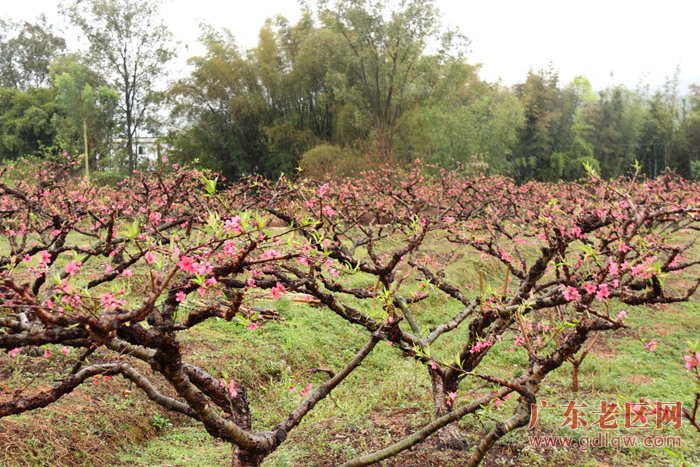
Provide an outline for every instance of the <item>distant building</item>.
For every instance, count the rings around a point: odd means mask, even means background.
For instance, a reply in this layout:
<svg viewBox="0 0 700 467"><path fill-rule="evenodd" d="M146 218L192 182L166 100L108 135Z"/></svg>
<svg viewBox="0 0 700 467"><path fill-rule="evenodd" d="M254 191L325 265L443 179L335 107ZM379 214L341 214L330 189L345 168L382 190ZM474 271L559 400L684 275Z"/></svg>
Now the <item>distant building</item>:
<svg viewBox="0 0 700 467"><path fill-rule="evenodd" d="M135 149L134 149L138 162L156 161L163 154L167 151L168 147L163 141L161 137L142 137L134 138L133 142ZM117 138L112 141L113 152L123 150L126 144L126 140L122 138Z"/></svg>
<svg viewBox="0 0 700 467"><path fill-rule="evenodd" d="M152 137L142 137L135 140L137 159L140 163L145 160L150 161L154 161L158 159L162 153L164 148L160 138Z"/></svg>

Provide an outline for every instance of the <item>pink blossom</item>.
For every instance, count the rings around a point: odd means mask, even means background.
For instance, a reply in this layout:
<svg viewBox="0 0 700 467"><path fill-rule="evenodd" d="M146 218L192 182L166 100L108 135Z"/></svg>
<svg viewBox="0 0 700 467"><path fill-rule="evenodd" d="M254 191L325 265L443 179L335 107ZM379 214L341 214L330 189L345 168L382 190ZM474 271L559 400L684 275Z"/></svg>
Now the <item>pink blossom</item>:
<svg viewBox="0 0 700 467"><path fill-rule="evenodd" d="M608 285L604 283L599 286L598 292L596 294L596 299L600 301L602 301L610 296Z"/></svg>
<svg viewBox="0 0 700 467"><path fill-rule="evenodd" d="M690 353L684 357L685 363L685 368L689 371L696 367L700 366L700 352L695 352L694 355Z"/></svg>
<svg viewBox="0 0 700 467"><path fill-rule="evenodd" d="M619 244L618 249L618 251L621 252L626 252L630 250L630 246L626 243L623 241Z"/></svg>
<svg viewBox="0 0 700 467"><path fill-rule="evenodd" d="M51 259L51 253L46 250L42 250L44 251L39 252L40 261L40 265L43 266L47 266L49 263Z"/></svg>
<svg viewBox="0 0 700 467"><path fill-rule="evenodd" d="M613 261L611 261L609 265L609 272L611 276L616 277L619 273L619 265L617 262Z"/></svg>
<svg viewBox="0 0 700 467"><path fill-rule="evenodd" d="M623 310L618 313L616 318L617 318L618 321L623 321L627 316L627 311Z"/></svg>
<svg viewBox="0 0 700 467"><path fill-rule="evenodd" d="M306 397L311 391L312 389L312 385L310 382L301 392L302 397Z"/></svg>
<svg viewBox="0 0 700 467"><path fill-rule="evenodd" d="M488 340L478 341L475 345L471 347L470 352L471 353L478 353L492 346L494 341L489 338Z"/></svg>
<svg viewBox="0 0 700 467"><path fill-rule="evenodd" d="M261 259L272 259L277 257L281 254L276 250L274 249L270 249L266 251L261 255Z"/></svg>
<svg viewBox="0 0 700 467"><path fill-rule="evenodd" d="M46 349L43 354L43 358L47 359L51 358L52 354L52 352L48 349Z"/></svg>
<svg viewBox="0 0 700 467"><path fill-rule="evenodd" d="M61 352L66 356L68 356L70 354L71 350L69 347L65 346L64 345L61 349Z"/></svg>
<svg viewBox="0 0 700 467"><path fill-rule="evenodd" d="M235 398L237 396L238 392L235 386L234 380L232 379L230 379L228 385L228 391L231 397L231 398Z"/></svg>
<svg viewBox="0 0 700 467"><path fill-rule="evenodd" d="M197 265L196 266L196 272L201 275L206 275L210 274L213 270L213 267L210 262L206 261L205 261Z"/></svg>
<svg viewBox="0 0 700 467"><path fill-rule="evenodd" d="M657 345L657 341L656 341L652 339L652 340L648 342L645 346L646 350L647 350L650 352L655 352L656 350Z"/></svg>
<svg viewBox="0 0 700 467"><path fill-rule="evenodd" d="M260 326L256 323L253 322L247 326L247 328L249 331L253 331L259 328Z"/></svg>
<svg viewBox="0 0 700 467"><path fill-rule="evenodd" d="M175 296L178 303L181 302L183 302L186 298L186 294L182 291L178 291Z"/></svg>
<svg viewBox="0 0 700 467"><path fill-rule="evenodd" d="M122 276L126 278L130 278L133 274L133 272L129 269L127 269L122 272Z"/></svg>
<svg viewBox="0 0 700 467"><path fill-rule="evenodd" d="M151 251L149 251L145 253L144 257L146 261L149 265L155 262L156 260L156 255Z"/></svg>
<svg viewBox="0 0 700 467"><path fill-rule="evenodd" d="M237 249L235 241L231 240L226 240L223 245L224 253L229 256L233 256L237 255L238 250Z"/></svg>
<svg viewBox="0 0 700 467"><path fill-rule="evenodd" d="M582 238L582 231L580 227L578 226L573 226L569 231L569 236L572 238Z"/></svg>
<svg viewBox="0 0 700 467"><path fill-rule="evenodd" d="M149 220L155 225L159 225L161 221L162 215L161 213L157 212L151 212L149 216Z"/></svg>
<svg viewBox="0 0 700 467"><path fill-rule="evenodd" d="M447 405L450 406L452 406L455 400L456 400L457 394L456 392L449 392L448 395Z"/></svg>
<svg viewBox="0 0 700 467"><path fill-rule="evenodd" d="M325 183L319 187L317 193L319 197L319 198L323 198L328 192L330 188L329 185L329 183Z"/></svg>
<svg viewBox="0 0 700 467"><path fill-rule="evenodd" d="M177 264L181 271L193 274L196 272L196 267L194 262L191 257L186 256L182 256Z"/></svg>
<svg viewBox="0 0 700 467"><path fill-rule="evenodd" d="M565 300L570 301L577 301L580 299L580 295L579 291L574 287L568 286L566 287L562 287L561 291L563 296Z"/></svg>
<svg viewBox="0 0 700 467"><path fill-rule="evenodd" d="M502 259L507 262L512 263L514 258L503 249L501 247L499 250L499 254L501 258Z"/></svg>
<svg viewBox="0 0 700 467"><path fill-rule="evenodd" d="M20 348L15 348L8 351L8 355L9 355L13 358L15 358L20 352Z"/></svg>
<svg viewBox="0 0 700 467"><path fill-rule="evenodd" d="M596 292L597 286L594 284L590 282L586 282L584 285L584 288L588 294L592 294Z"/></svg>
<svg viewBox="0 0 700 467"><path fill-rule="evenodd" d="M82 264L81 262L74 260L72 260L65 266L64 271L71 277L72 277L79 271Z"/></svg>
<svg viewBox="0 0 700 467"><path fill-rule="evenodd" d="M107 274L111 274L114 270L114 268L109 264L105 264L104 273Z"/></svg>
<svg viewBox="0 0 700 467"><path fill-rule="evenodd" d="M233 234L237 235L242 233L241 218L237 215L232 218L226 220L224 224L224 228L229 234Z"/></svg>
<svg viewBox="0 0 700 467"><path fill-rule="evenodd" d="M279 282L277 282L275 286L271 289L272 296L274 300L278 300L280 298L281 294L285 292L286 290L285 286Z"/></svg>

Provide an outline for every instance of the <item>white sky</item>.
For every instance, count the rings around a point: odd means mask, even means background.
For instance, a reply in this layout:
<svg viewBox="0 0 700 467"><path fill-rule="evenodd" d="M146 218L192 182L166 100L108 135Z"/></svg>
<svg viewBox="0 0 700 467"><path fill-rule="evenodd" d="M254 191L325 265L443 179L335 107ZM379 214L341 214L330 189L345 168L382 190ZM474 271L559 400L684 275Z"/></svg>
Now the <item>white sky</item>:
<svg viewBox="0 0 700 467"><path fill-rule="evenodd" d="M564 83L579 74L587 75L596 90L617 83L633 87L642 82L657 87L680 65L682 85L700 81L700 29L697 24L700 13L700 0L585 0L437 0L445 24L458 28L471 39L469 61L483 63L481 77L490 81L501 79L504 84L509 85L524 81L529 68L537 69L545 67L551 62ZM297 0L166 0L164 18L179 42L180 61L183 72L185 58L201 51L196 40L199 34L198 25L201 21L232 30L241 46L247 48L255 45L258 31L266 18L281 14L294 21L300 16ZM0 0L0 18L30 19L44 12L52 23L63 27L71 45L76 43L75 32L68 30L57 12L57 0Z"/></svg>

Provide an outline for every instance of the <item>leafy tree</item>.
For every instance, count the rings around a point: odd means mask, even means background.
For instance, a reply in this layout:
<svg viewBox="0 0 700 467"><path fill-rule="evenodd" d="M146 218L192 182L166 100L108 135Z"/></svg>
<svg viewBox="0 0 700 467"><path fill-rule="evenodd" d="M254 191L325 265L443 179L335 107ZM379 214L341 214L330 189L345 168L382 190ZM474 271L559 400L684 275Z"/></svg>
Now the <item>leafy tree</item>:
<svg viewBox="0 0 700 467"><path fill-rule="evenodd" d="M120 93L120 132L125 141L128 166L131 172L136 166L137 158L135 151L134 141L138 134L157 120L155 112L160 95L156 90L158 80L164 77L165 66L174 55L171 34L158 17L161 2L157 0L75 0L62 10L73 23L81 29L90 42L90 51L96 65L106 71L110 84Z"/></svg>
<svg viewBox="0 0 700 467"><path fill-rule="evenodd" d="M390 12L387 3L364 0L339 0L330 7L327 2L320 2L320 17L325 27L342 38L334 52L340 70L337 86L339 100L353 109L344 111L355 118L356 113L366 114L359 119L371 121L371 139L378 153L384 157L389 157L392 153L395 135L402 116L408 111L424 101L428 95L427 89L420 86L421 79L428 75L435 64L440 64L452 54L461 52L455 34L443 33L439 21L439 12L431 0L401 0ZM440 42L440 48L432 59L426 52L430 41Z"/></svg>
<svg viewBox="0 0 700 467"><path fill-rule="evenodd" d="M0 88L0 160L16 159L21 156L30 155L40 155L43 149L53 145L56 134L52 121L55 115L61 115L62 110L55 100L55 93L53 89L39 88L34 88L23 91L12 88Z"/></svg>
<svg viewBox="0 0 700 467"><path fill-rule="evenodd" d="M649 108L645 118L640 139L639 159L642 161L645 174L654 178L664 171L671 170L685 177L691 177L691 165L692 151L688 144L687 136L689 127L693 123L687 119L686 105L679 99L679 70L676 69L673 76L668 79L662 88L656 91L649 102Z"/></svg>
<svg viewBox="0 0 700 467"><path fill-rule="evenodd" d="M621 86L617 86L600 92L597 100L587 109L585 117L589 125L586 131L586 139L592 143L594 154L600 165L602 176L608 178L616 177L623 174L626 170L632 166L637 155L639 139L645 114L644 103L642 96Z"/></svg>
<svg viewBox="0 0 700 467"><path fill-rule="evenodd" d="M65 113L64 117L57 115L53 118L57 129L57 140L62 147L74 153L83 152L86 156L86 175L89 179L89 166L95 167L95 160L89 156L98 153L103 159L109 154L119 96L116 90L104 85L96 74L86 66L75 61L68 64L65 71L53 76L53 83L57 93L57 100L62 106Z"/></svg>
<svg viewBox="0 0 700 467"><path fill-rule="evenodd" d="M700 179L700 85L695 84L690 86L689 107L689 113L687 117L686 128L686 135L691 167L691 174L694 179Z"/></svg>
<svg viewBox="0 0 700 467"><path fill-rule="evenodd" d="M257 47L245 54L239 50L231 33L227 31L218 32L206 27L201 39L207 51L204 56L190 58L194 70L189 77L176 83L170 90L175 104L173 116L184 121L184 128L170 138L180 156L185 160L197 159L233 178L252 173L273 176L282 172L290 173L296 168L303 153L323 140L333 139L333 99L326 79L328 65L331 61L328 54L319 53L320 45L330 40L326 32L314 28L310 15L306 14L297 24L291 25L283 18L267 22L261 30Z"/></svg>
<svg viewBox="0 0 700 467"><path fill-rule="evenodd" d="M507 173L507 161L517 143L518 129L522 126L523 110L521 104L510 91L498 85L489 85L479 80L476 68L460 61L438 69L438 75L442 78L433 87L434 91L427 104L413 109L402 118L396 144L399 160L406 163L416 158L428 161L444 167L452 167L461 164L474 171L488 171L492 173Z"/></svg>
<svg viewBox="0 0 700 467"><path fill-rule="evenodd" d="M227 31L220 33L207 28L201 39L206 48L205 55L188 59L194 70L189 77L176 83L170 91L175 103L173 110L174 118L183 120L187 123L181 131L171 135L170 139L175 148L176 156L184 160L198 159L203 163L230 178L261 171L266 152L263 126L269 122L266 102L254 69L239 51L231 34Z"/></svg>
<svg viewBox="0 0 700 467"><path fill-rule="evenodd" d="M672 109L668 107L664 101L664 96L661 91L657 91L654 95L649 105L649 109L646 115L640 137L639 159L643 166L644 173L648 176L654 178L664 171L668 164L670 156L673 132L673 120Z"/></svg>
<svg viewBox="0 0 700 467"><path fill-rule="evenodd" d="M25 21L20 24L4 21L0 21L0 86L9 87L25 90L32 87L40 87L49 85L49 64L65 50L66 44L63 38L55 34L52 28L48 23L45 16L41 14L34 23Z"/></svg>
<svg viewBox="0 0 700 467"><path fill-rule="evenodd" d="M558 73L550 68L536 73L529 71L526 82L515 87L516 93L520 98L525 110L525 123L520 132L520 142L513 158L513 175L520 181L531 179L551 180L558 178L560 155L552 159L553 154L566 152L572 143L573 136L571 130L574 121L577 97L574 88L560 89L558 85Z"/></svg>

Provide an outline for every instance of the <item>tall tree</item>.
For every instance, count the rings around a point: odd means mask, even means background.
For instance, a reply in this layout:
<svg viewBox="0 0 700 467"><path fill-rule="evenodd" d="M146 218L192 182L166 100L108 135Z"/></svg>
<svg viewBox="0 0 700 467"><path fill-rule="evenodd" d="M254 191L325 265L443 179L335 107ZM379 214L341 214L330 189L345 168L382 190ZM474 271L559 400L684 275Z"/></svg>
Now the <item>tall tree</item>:
<svg viewBox="0 0 700 467"><path fill-rule="evenodd" d="M231 178L262 171L266 152L263 127L269 122L267 102L254 69L238 49L232 34L227 31L220 33L206 27L201 39L206 49L206 54L188 59L193 70L190 76L175 83L171 89L171 95L174 101L173 118L184 122L182 130L170 136L178 157L187 160L198 158L201 162Z"/></svg>
<svg viewBox="0 0 700 467"><path fill-rule="evenodd" d="M52 123L54 116L61 113L61 107L55 102L55 90L47 88L32 88L25 91L9 88L0 88L0 160L6 160L28 155L41 155L44 149L52 146L55 140L55 128Z"/></svg>
<svg viewBox="0 0 700 467"><path fill-rule="evenodd" d="M498 85L490 85L480 80L477 74L478 68L458 60L446 66L435 67L436 81L430 84L433 91L426 103L407 112L400 122L396 144L399 161L406 163L418 158L445 167L455 167L457 163L464 165L467 170L494 173L506 173L508 168L507 162L518 139L518 132L523 123L523 109L518 99L507 89Z"/></svg>
<svg viewBox="0 0 700 467"><path fill-rule="evenodd" d="M536 178L542 180L556 179L560 176L562 164L561 155L570 148L573 142L572 127L576 110L576 96L575 89L570 87L563 90L558 85L559 80L557 72L550 68L537 73L530 71L524 84L516 85L516 93L520 98L525 110L525 123L520 132L520 142L513 158L513 174L519 181Z"/></svg>
<svg viewBox="0 0 700 467"><path fill-rule="evenodd" d="M631 168L638 153L639 138L646 112L646 106L643 96L622 86L616 86L601 91L597 99L587 110L585 116L589 126L586 131L586 136L593 146L594 154L599 163L602 176L606 178L616 177L622 175Z"/></svg>
<svg viewBox="0 0 700 467"><path fill-rule="evenodd" d="M56 34L48 23L45 16L41 15L33 23L25 21L21 23L15 23L0 20L0 86L9 87L25 90L32 87L49 86L49 64L64 51L66 46L64 39Z"/></svg>
<svg viewBox="0 0 700 467"><path fill-rule="evenodd" d="M687 119L687 127L686 131L687 143L689 150L689 156L691 172L691 176L695 179L700 179L700 85L696 84L690 86L689 104L689 113Z"/></svg>
<svg viewBox="0 0 700 467"><path fill-rule="evenodd" d="M320 2L320 17L326 27L343 38L337 51L337 60L343 71L345 95L340 97L353 104L356 110L366 113L372 123L373 139L380 154L387 157L391 154L397 127L402 115L425 98L417 84L435 62L428 57L426 52L429 42L434 41L440 45L437 55L441 60L462 52L457 40L460 36L443 31L440 25L438 11L432 0L402 0L392 5L391 11L387 2L364 0L338 0L330 7L327 2Z"/></svg>
<svg viewBox="0 0 700 467"><path fill-rule="evenodd" d="M136 166L137 160L134 143L139 132L144 130L151 119L155 119L156 104L160 95L155 89L164 75L167 63L174 55L171 34L159 16L161 0L75 0L62 10L74 24L80 27L90 42L90 51L95 61L109 76L111 85L120 92L121 122L121 134L125 141L128 166L131 172Z"/></svg>
<svg viewBox="0 0 700 467"><path fill-rule="evenodd" d="M64 108L64 115L55 115L53 120L57 133L56 139L62 147L74 153L83 152L85 156L86 173L88 177L89 167L96 167L96 158L91 156L99 154L103 159L109 154L119 99L119 93L106 85L99 75L77 60L73 59L64 63L56 64L52 79L57 95L57 100Z"/></svg>

